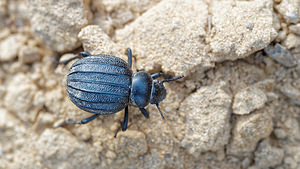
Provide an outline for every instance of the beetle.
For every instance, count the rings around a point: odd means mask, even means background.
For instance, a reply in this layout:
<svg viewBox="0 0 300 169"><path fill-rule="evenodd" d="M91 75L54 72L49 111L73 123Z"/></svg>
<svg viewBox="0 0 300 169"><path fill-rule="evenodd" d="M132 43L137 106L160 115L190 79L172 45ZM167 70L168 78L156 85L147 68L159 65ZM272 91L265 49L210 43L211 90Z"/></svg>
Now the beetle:
<svg viewBox="0 0 300 169"><path fill-rule="evenodd" d="M56 127L60 127L69 124L86 124L101 115L108 115L113 114L125 109L124 118L123 122L121 122L121 126L116 132L115 137L119 130L126 131L128 124L128 106L131 102L132 106L138 107L145 118L149 118L149 114L145 108L149 104L155 104L163 120L164 116L159 106L160 102L166 98L166 90L163 83L177 80L183 78L183 76L179 76L174 78L166 78L160 82L157 78L161 77L166 77L166 75L160 72L151 75L145 71L139 71L135 73L132 73L132 52L129 47L127 50L128 59L128 63L120 58L110 55L103 54L93 55L87 52L81 52L74 57L60 63L65 65L74 59L81 58L74 63L73 63L69 70L67 77L66 91L71 101L78 107L83 110L93 114L93 115L80 121L76 121L68 119Z"/></svg>

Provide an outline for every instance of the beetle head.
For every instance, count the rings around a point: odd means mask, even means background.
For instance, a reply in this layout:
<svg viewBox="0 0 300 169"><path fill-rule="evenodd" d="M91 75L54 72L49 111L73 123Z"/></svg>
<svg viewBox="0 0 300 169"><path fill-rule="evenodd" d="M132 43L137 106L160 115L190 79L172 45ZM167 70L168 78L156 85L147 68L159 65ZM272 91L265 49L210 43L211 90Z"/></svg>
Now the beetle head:
<svg viewBox="0 0 300 169"><path fill-rule="evenodd" d="M153 80L152 93L151 91L150 103L153 104L158 104L160 102L165 99L166 95L166 90L163 84L163 81Z"/></svg>
<svg viewBox="0 0 300 169"><path fill-rule="evenodd" d="M163 100L165 99L166 95L166 90L163 84L165 83L163 82L168 82L177 80L181 78L183 78L183 76L173 78L169 79L162 80L164 81L153 80L152 90L151 94L150 101L151 104L155 104L161 115L162 119L164 119L164 116L161 110L160 111L159 103Z"/></svg>

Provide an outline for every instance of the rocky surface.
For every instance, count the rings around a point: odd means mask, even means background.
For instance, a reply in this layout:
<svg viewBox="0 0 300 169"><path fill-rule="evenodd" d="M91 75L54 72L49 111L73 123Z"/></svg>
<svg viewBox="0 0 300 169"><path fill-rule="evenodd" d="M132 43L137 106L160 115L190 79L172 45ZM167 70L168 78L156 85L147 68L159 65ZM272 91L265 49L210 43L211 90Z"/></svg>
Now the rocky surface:
<svg viewBox="0 0 300 169"><path fill-rule="evenodd" d="M32 27L34 33L40 38L44 40L47 45L56 51L61 52L69 51L76 48L80 46L80 43L77 37L78 32L79 33L80 29L87 25L89 21L89 9L88 11L89 0L83 0L61 1L56 1L28 0L29 13L30 17L30 23Z"/></svg>
<svg viewBox="0 0 300 169"><path fill-rule="evenodd" d="M184 137L182 141L182 146L187 149L189 153L197 157L199 156L201 152L216 151L224 148L225 145L228 144L230 130L230 126L229 122L230 116L231 96L227 94L218 86L213 86L209 87L203 87L196 92L192 94L183 101L179 110L184 118L185 127Z"/></svg>
<svg viewBox="0 0 300 169"><path fill-rule="evenodd" d="M65 2L33 0L0 1L0 49L0 126L0 168L164 168L257 168L295 169L300 168L300 63L299 2L295 0L212 1L150 0L139 1L125 0L74 0ZM102 53L114 55L127 61L126 48L131 47L133 51L133 71L145 70L151 73L162 71L170 76L185 75L184 79L166 84L168 93L166 99L159 105L167 118L163 121L155 106L149 104L150 119L145 119L138 109L130 105L129 126L127 132L119 132L116 139L114 135L123 117L123 111L109 116L101 116L86 125L68 125L62 128L53 128L68 118L79 120L91 115L76 107L69 99L65 90L66 75L72 62L66 65L56 65L60 61L64 61L83 50L95 54Z"/></svg>

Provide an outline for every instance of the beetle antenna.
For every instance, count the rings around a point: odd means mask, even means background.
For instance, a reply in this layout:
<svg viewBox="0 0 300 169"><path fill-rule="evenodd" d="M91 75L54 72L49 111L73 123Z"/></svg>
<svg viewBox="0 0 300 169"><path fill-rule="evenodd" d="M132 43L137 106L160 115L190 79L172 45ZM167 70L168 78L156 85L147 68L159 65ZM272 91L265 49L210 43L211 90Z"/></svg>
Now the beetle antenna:
<svg viewBox="0 0 300 169"><path fill-rule="evenodd" d="M173 81L175 81L184 77L185 76L179 76L174 78L162 80L161 83Z"/></svg>
<svg viewBox="0 0 300 169"><path fill-rule="evenodd" d="M160 113L163 120L165 119L165 118L160 108L158 103L157 102L156 106Z"/></svg>

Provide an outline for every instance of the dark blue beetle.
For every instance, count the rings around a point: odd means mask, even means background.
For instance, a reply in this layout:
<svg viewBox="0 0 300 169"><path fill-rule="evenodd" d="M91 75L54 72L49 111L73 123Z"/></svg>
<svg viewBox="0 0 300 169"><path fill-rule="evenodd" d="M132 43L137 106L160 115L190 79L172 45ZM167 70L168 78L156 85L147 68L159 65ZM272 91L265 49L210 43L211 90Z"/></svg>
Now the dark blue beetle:
<svg viewBox="0 0 300 169"><path fill-rule="evenodd" d="M122 128L122 132L127 129L128 119L128 106L129 102L140 109L141 113L148 119L149 115L145 108L150 103L156 105L163 119L165 119L160 109L159 104L166 96L166 90L163 84L166 82L177 80L184 76L180 76L175 78L166 79L162 81L158 81L157 78L165 75L161 73L157 73L152 75L144 71L140 71L133 74L131 70L132 64L132 58L131 49L127 48L128 58L128 63L121 59L115 56L99 54L100 55L92 55L86 52L82 52L70 59L60 63L65 64L71 61L82 56L84 58L77 60L71 67L67 79L67 92L70 99L73 103L81 109L94 114L94 115L80 121L74 121L69 119L58 126L59 127L68 124L85 124L95 119L100 115L107 115L116 113L125 108L124 120L117 132Z"/></svg>

